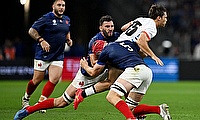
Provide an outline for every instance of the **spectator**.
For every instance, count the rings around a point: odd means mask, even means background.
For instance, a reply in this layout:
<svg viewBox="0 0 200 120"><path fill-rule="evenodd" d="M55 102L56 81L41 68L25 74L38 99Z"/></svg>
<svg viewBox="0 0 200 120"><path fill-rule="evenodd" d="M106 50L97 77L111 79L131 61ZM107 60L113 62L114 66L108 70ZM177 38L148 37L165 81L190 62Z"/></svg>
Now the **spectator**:
<svg viewBox="0 0 200 120"><path fill-rule="evenodd" d="M4 45L3 51L5 55L5 59L8 60L14 60L15 58L16 50L15 46L14 46L12 41L10 39L6 38Z"/></svg>

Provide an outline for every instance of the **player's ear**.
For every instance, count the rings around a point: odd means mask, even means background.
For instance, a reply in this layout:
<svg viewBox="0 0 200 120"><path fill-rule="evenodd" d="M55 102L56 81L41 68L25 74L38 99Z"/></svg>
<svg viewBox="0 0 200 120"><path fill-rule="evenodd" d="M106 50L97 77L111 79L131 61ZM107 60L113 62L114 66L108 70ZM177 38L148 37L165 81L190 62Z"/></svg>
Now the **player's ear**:
<svg viewBox="0 0 200 120"><path fill-rule="evenodd" d="M102 26L99 26L99 30L102 31Z"/></svg>
<svg viewBox="0 0 200 120"><path fill-rule="evenodd" d="M159 21L162 19L161 16L158 16L157 19Z"/></svg>

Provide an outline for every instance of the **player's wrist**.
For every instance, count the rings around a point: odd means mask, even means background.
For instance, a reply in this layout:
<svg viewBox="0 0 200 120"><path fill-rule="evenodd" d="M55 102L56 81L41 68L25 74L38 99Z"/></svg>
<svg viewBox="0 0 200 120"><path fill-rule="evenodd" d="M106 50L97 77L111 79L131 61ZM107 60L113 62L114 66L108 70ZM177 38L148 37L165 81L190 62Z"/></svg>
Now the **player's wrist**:
<svg viewBox="0 0 200 120"><path fill-rule="evenodd" d="M40 43L45 40L41 37L39 37L38 39L37 37L37 42Z"/></svg>

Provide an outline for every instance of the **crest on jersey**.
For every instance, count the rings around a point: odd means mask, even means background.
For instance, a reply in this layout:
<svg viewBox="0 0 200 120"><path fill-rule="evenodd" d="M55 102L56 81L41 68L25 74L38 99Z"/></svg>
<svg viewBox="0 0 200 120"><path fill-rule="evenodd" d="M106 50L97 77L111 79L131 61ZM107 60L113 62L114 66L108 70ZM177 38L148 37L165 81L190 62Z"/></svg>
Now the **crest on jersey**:
<svg viewBox="0 0 200 120"><path fill-rule="evenodd" d="M57 25L55 18L52 22L53 22L53 25Z"/></svg>
<svg viewBox="0 0 200 120"><path fill-rule="evenodd" d="M66 20L66 24L69 24L69 22L70 21Z"/></svg>

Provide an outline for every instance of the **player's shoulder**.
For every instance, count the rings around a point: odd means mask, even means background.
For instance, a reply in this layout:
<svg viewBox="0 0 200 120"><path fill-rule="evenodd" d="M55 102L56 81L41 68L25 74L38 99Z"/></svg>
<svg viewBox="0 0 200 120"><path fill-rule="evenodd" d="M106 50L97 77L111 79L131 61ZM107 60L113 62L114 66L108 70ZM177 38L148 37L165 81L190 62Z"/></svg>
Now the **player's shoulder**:
<svg viewBox="0 0 200 120"><path fill-rule="evenodd" d="M104 40L104 39L103 35L99 32L94 36L92 37L90 41L103 40Z"/></svg>
<svg viewBox="0 0 200 120"><path fill-rule="evenodd" d="M144 22L153 23L155 21L153 19L145 17L140 17L138 18L133 21L137 21Z"/></svg>
<svg viewBox="0 0 200 120"><path fill-rule="evenodd" d="M63 16L62 15L63 19L70 20L70 18L68 16L64 15Z"/></svg>
<svg viewBox="0 0 200 120"><path fill-rule="evenodd" d="M53 12L49 12L47 13L42 16L43 17L53 17L54 16Z"/></svg>

